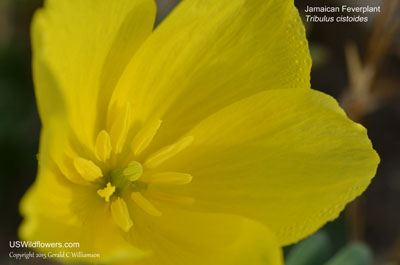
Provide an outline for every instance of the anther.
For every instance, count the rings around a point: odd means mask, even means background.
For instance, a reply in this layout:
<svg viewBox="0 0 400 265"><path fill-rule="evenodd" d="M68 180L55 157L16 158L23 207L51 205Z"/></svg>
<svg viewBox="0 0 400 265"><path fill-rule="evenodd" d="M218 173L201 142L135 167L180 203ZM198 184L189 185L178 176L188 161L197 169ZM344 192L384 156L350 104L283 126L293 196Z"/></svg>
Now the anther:
<svg viewBox="0 0 400 265"><path fill-rule="evenodd" d="M156 120L145 125L135 136L132 142L131 146L133 153L135 156L139 156L147 147L149 145L156 134L162 122L161 120Z"/></svg>
<svg viewBox="0 0 400 265"><path fill-rule="evenodd" d="M92 161L82 158L79 157L74 159L73 163L75 168L81 177L90 182L91 182L103 176L101 169L94 163Z"/></svg>
<svg viewBox="0 0 400 265"><path fill-rule="evenodd" d="M123 231L128 232L133 225L133 223L130 217L127 205L126 204L125 200L120 197L118 197L118 198L112 201L110 209L113 220Z"/></svg>
<svg viewBox="0 0 400 265"><path fill-rule="evenodd" d="M131 195L132 200L143 210L148 214L152 216L161 216L162 214L153 204L144 197L143 196L140 192L132 192Z"/></svg>
<svg viewBox="0 0 400 265"><path fill-rule="evenodd" d="M148 168L154 168L161 164L168 159L174 156L189 146L193 141L194 137L192 136L188 136L181 139L175 143L171 145L165 147L158 151L158 152L154 153L148 157L144 165Z"/></svg>
<svg viewBox="0 0 400 265"><path fill-rule="evenodd" d="M163 173L158 173L147 176L141 180L145 182L146 182L152 185L182 185L190 183L192 181L192 177L190 174L175 172L161 172Z"/></svg>
<svg viewBox="0 0 400 265"><path fill-rule="evenodd" d="M127 135L129 131L131 118L131 108L129 104L127 104L121 111L122 115L117 117L113 122L110 133L110 136L113 149L116 154L121 153L125 143Z"/></svg>
<svg viewBox="0 0 400 265"><path fill-rule="evenodd" d="M102 130L98 135L96 140L95 149L95 154L97 158L98 159L103 162L104 162L109 159L112 148L109 134L104 130Z"/></svg>

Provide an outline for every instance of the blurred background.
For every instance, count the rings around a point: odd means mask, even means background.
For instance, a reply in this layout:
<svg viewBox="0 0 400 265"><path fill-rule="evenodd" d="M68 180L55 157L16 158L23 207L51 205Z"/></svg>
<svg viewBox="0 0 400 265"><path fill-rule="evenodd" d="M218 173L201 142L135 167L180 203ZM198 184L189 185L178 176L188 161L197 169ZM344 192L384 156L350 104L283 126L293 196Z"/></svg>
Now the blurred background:
<svg viewBox="0 0 400 265"><path fill-rule="evenodd" d="M336 97L351 119L363 124L367 129L374 146L382 160L377 174L367 191L347 208L338 219L326 225L316 234L294 246L289 246L285 250L288 265L352 265L375 264L389 265L400 264L400 33L400 5L398 0L332 0L322 2L330 6L351 5L364 5L381 6L381 12L369 14L367 23L313 23L305 22L313 61L311 87ZM16 262L8 258L10 240L17 240L17 229L21 220L18 210L18 204L23 194L35 179L40 123L36 108L31 73L31 57L29 28L33 12L42 5L43 0L0 0L0 166L1 170L0 201L0 264L57 264L53 262L34 259ZM161 21L179 1L175 0L158 0L158 10L157 23ZM306 6L321 6L321 0L296 0L295 3L303 17Z"/></svg>

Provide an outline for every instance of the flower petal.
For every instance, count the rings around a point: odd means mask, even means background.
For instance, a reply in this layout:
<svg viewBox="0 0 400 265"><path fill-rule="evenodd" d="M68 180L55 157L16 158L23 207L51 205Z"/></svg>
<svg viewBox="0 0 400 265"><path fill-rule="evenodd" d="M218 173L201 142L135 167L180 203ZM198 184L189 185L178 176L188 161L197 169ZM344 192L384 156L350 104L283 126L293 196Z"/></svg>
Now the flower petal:
<svg viewBox="0 0 400 265"><path fill-rule="evenodd" d="M304 28L292 0L241 0L237 1L225 0L213 1L184 0L175 9L145 42L128 66L117 86L112 98L112 102L123 102L130 100L133 111L140 122L155 119L162 119L163 123L153 141L153 151L158 149L168 142L175 140L198 121L212 113L240 99L265 89L288 88L309 88L309 76L311 64ZM152 150L146 150L148 155Z"/></svg>
<svg viewBox="0 0 400 265"><path fill-rule="evenodd" d="M195 210L226 212L240 214L260 221L267 225L277 234L281 244L290 244L310 234L327 222L337 217L346 204L364 191L375 174L379 158L373 149L364 127L349 120L334 99L317 91L306 89L293 90L283 89L266 91L245 99L226 108L204 120L187 135L194 135L194 142L160 169L167 171L171 169L190 173L193 177L192 182L183 187L177 186L169 188L174 195L192 197L196 200Z"/></svg>
<svg viewBox="0 0 400 265"><path fill-rule="evenodd" d="M131 230L131 237L139 243L138 247L152 251L148 258L138 262L138 265L151 265L155 264L172 265L240 265L244 264L261 265L283 265L281 251L274 235L265 227L258 223L239 216L218 214L211 214L193 213L167 207L158 203L156 207L160 207L163 215L159 217L150 217L139 209L132 209L136 229Z"/></svg>
<svg viewBox="0 0 400 265"><path fill-rule="evenodd" d="M32 25L33 53L35 86L41 118L46 122L46 117L63 107L68 120L80 141L86 144L94 143L95 138L94 129L101 121L96 117L105 117L110 95L126 64L152 30L155 14L155 5L153 0L129 0L101 1L96 2L76 0L47 0L44 8L36 13ZM99 112L100 116L95 115Z"/></svg>

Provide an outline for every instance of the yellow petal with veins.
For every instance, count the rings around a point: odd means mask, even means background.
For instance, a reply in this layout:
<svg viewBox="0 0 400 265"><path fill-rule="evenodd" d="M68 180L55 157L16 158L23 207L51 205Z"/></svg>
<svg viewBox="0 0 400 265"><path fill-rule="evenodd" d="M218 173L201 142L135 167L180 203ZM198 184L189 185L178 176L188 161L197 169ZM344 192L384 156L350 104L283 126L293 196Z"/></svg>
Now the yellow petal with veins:
<svg viewBox="0 0 400 265"><path fill-rule="evenodd" d="M68 122L79 141L86 144L94 142L96 118L99 113L103 117L107 108L112 91L126 65L152 31L156 10L156 6L154 0L129 0L101 1L97 2L76 0L49 0L44 2L44 8L38 10L35 15L32 24L33 61L35 86L41 118L47 120L44 126L48 126L48 117L54 115L54 110L60 111Z"/></svg>
<svg viewBox="0 0 400 265"><path fill-rule="evenodd" d="M160 201L166 203L170 203L180 205L190 205L194 203L195 201L195 199L191 197L175 195L152 190L153 191L148 191L146 194L149 198Z"/></svg>
<svg viewBox="0 0 400 265"><path fill-rule="evenodd" d="M149 37L125 70L114 91L111 103L130 102L136 117L141 121L156 117L162 118L163 124L153 142L157 147L179 135L183 135L199 121L219 110L239 100L264 90L282 88L309 88L311 61L304 29L299 15L292 1L268 0L241 0L237 1L227 0L182 1L166 19L158 26L156 31Z"/></svg>
<svg viewBox="0 0 400 265"><path fill-rule="evenodd" d="M74 159L74 166L77 171L81 176L81 177L90 182L95 180L103 176L101 169L95 164L92 161L82 158L79 157Z"/></svg>
<svg viewBox="0 0 400 265"><path fill-rule="evenodd" d="M130 231L129 230L133 225L133 223L130 217L128 209L125 200L120 197L119 196L116 200L112 201L111 206L111 215L116 225L118 225L120 228L126 232Z"/></svg>
<svg viewBox="0 0 400 265"><path fill-rule="evenodd" d="M194 135L196 142L167 162L168 166L180 172L190 172L196 179L190 185L169 187L169 192L179 196L191 196L197 200L193 208L199 211L208 211L229 213L245 216L261 222L276 234L281 245L291 244L311 234L327 222L337 217L345 205L361 194L366 188L375 174L379 159L367 135L366 129L348 119L335 100L329 96L310 89L284 89L280 90L268 90L238 102L216 113L199 123L189 134Z"/></svg>
<svg viewBox="0 0 400 265"><path fill-rule="evenodd" d="M140 227L140 233L135 234L135 239L142 244L143 248L152 250L152 255L142 262L131 263L137 265L240 265L248 264L253 265L283 265L281 250L278 246L275 236L267 227L255 221L242 216L203 212L194 212L168 206L160 202L159 206L163 214L161 218L149 218L146 213L138 210L135 214L135 229Z"/></svg>

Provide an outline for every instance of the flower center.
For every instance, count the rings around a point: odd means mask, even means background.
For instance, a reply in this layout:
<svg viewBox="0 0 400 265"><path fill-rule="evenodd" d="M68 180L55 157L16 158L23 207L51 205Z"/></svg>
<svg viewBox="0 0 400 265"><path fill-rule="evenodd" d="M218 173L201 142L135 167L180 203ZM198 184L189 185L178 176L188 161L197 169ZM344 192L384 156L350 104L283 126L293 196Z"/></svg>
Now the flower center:
<svg viewBox="0 0 400 265"><path fill-rule="evenodd" d="M133 161L128 164L128 166L122 170L116 170L112 171L109 180L104 188L97 190L97 194L101 197L105 199L106 202L109 202L110 198L115 193L122 194L125 189L130 186L132 189L132 191L141 191L145 189L147 184L136 181L143 175L143 169L141 164L137 161Z"/></svg>
<svg viewBox="0 0 400 265"><path fill-rule="evenodd" d="M114 223L127 233L133 225L129 206L133 202L146 213L152 216L161 216L162 214L152 202L160 201L172 203L192 203L193 199L160 192L160 188L152 189L156 186L160 187L165 186L189 184L192 180L192 176L188 173L159 171L158 166L182 151L192 143L194 137L190 136L184 137L172 144L166 146L144 158L142 154L152 140L161 125L161 120L156 120L145 125L132 139L131 145L127 145L130 120L129 105L123 116L115 121L109 133L105 130L99 131L94 147L94 157L92 161L78 156L73 159L73 166L78 174L67 174L71 180L78 184L95 186L98 196L104 199L108 206ZM109 167L114 167L116 160L128 158L132 156L136 159L130 162L123 168L109 171ZM136 161L139 158L143 159L143 163ZM125 148L130 146L130 151Z"/></svg>

